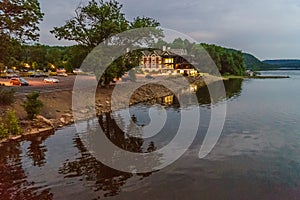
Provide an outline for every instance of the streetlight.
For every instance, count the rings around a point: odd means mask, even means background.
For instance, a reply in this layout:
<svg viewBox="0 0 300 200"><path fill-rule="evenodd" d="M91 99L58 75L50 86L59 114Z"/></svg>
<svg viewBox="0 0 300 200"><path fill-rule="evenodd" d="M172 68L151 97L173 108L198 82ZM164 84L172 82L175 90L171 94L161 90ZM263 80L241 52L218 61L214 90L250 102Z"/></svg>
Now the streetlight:
<svg viewBox="0 0 300 200"><path fill-rule="evenodd" d="M30 65L27 63L26 63L23 65L27 68L30 68Z"/></svg>

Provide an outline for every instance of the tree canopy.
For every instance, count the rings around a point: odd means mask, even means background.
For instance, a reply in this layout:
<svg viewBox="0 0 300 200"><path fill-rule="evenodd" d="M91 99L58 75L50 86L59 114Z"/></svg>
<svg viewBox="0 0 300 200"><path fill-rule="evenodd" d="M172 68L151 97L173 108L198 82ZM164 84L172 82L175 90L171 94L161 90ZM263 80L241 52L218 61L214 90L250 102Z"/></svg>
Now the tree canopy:
<svg viewBox="0 0 300 200"><path fill-rule="evenodd" d="M14 65L20 59L15 55L20 51L21 47L20 43L30 41L34 41L38 39L39 35L38 30L39 32L38 24L42 19L44 14L41 12L39 2L36 0L2 0L0 3L0 59L0 63L4 63L6 65Z"/></svg>
<svg viewBox="0 0 300 200"><path fill-rule="evenodd" d="M63 39L75 41L79 44L87 47L91 49L95 47L107 39L115 35L124 31L136 28L147 27L156 27L160 24L155 20L151 18L147 17L139 17L135 18L131 23L125 18L125 14L121 12L122 5L118 1L112 0L106 2L102 0L98 1L92 0L86 5L80 5L75 11L75 16L72 18L66 21L66 24L60 27L56 27L50 32L54 34L58 39Z"/></svg>
<svg viewBox="0 0 300 200"><path fill-rule="evenodd" d="M4 0L0 2L0 36L8 36L19 41L37 40L39 36L38 30L39 32L38 24L42 19L44 14L41 11L39 2L36 0Z"/></svg>

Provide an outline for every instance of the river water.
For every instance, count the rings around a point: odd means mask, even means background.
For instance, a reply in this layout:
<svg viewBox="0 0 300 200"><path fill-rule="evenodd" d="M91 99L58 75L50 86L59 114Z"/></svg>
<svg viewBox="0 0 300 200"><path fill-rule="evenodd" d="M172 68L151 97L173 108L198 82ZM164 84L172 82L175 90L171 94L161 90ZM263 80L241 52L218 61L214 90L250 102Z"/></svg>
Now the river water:
<svg viewBox="0 0 300 200"><path fill-rule="evenodd" d="M225 82L227 98L218 100L227 102L227 114L224 129L218 142L210 154L201 160L197 157L208 127L211 111L210 97L207 88L202 88L197 91L201 115L198 133L192 145L180 159L163 169L145 174L135 174L118 171L104 165L89 153L78 134L74 125L64 128L53 133L29 136L22 140L1 144L0 149L0 199L18 199L22 200L33 199L148 199L300 199L300 191L300 71L274 71L262 73L264 75L290 75L291 79L267 79L231 80ZM98 122L105 132L116 145L133 152L149 152L163 147L173 138L180 121L180 108L175 97L170 96L163 99L159 99L154 103L162 103L167 115L167 121L161 133L154 137L146 139L134 138L128 138L117 125L117 121L112 114L108 113L97 119L84 123L89 127ZM148 109L153 106L147 103L131 106L130 113L134 116L136 124L143 126L149 123ZM122 116L121 110L118 117Z"/></svg>

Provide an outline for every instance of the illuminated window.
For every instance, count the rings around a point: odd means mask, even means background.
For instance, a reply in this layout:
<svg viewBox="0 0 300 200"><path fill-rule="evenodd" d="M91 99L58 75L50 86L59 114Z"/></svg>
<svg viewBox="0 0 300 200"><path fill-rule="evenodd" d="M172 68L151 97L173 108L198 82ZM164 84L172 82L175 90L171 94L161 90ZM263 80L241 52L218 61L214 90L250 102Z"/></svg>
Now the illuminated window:
<svg viewBox="0 0 300 200"><path fill-rule="evenodd" d="M164 61L164 63L173 63L174 59L172 58L165 58Z"/></svg>

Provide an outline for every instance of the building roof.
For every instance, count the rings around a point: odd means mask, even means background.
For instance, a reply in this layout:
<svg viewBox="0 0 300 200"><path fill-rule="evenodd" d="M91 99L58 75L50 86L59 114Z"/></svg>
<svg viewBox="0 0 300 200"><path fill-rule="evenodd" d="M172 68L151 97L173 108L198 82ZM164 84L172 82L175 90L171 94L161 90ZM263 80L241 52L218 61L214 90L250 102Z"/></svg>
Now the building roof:
<svg viewBox="0 0 300 200"><path fill-rule="evenodd" d="M187 56L188 54L186 49L168 49L165 51L158 49L156 50L146 50L142 51L143 55L146 56L150 56L154 54L156 54L158 56L167 56L165 55L170 56Z"/></svg>

